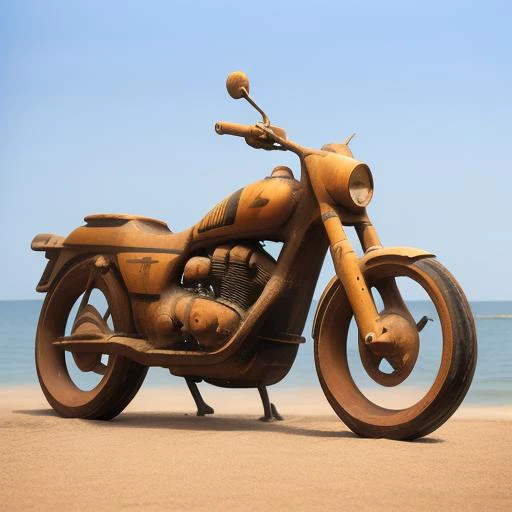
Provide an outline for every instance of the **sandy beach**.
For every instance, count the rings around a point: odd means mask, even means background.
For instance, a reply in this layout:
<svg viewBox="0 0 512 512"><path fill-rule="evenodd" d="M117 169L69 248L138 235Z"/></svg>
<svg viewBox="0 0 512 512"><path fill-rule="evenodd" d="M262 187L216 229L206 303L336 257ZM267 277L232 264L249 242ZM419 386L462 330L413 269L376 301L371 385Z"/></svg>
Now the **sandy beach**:
<svg viewBox="0 0 512 512"><path fill-rule="evenodd" d="M512 412L510 407L473 409L464 406L455 417L433 434L417 442L360 439L352 434L334 415L320 393L312 390L279 390L271 393L286 421L267 424L257 421L261 407L256 392L205 389L205 397L216 409L216 416L197 418L186 389L144 388L123 415L108 423L63 419L54 415L37 387L0 389L0 425L2 436L0 451L0 496L3 510L102 510L125 509L163 510L403 510L506 510L512 506L510 475L512 468Z"/></svg>

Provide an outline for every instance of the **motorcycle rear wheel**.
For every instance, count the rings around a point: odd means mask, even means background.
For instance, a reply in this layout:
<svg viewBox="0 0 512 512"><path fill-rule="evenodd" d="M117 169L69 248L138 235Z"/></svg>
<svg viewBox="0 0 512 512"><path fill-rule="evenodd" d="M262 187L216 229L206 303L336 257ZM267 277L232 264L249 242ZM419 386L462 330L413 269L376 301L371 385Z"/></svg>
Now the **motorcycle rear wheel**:
<svg viewBox="0 0 512 512"><path fill-rule="evenodd" d="M140 388L147 372L147 367L120 356L109 356L108 363L102 367L103 376L94 388L89 390L80 389L71 376L66 360L65 351L51 344L58 338L65 335L65 329L73 307L86 292L89 286L104 294L115 332L134 333L129 300L113 268L104 273L94 271L94 258L88 258L73 265L52 285L45 299L40 316L36 335L35 356L38 378L42 389L49 403L57 413L65 417L104 420L110 420L124 410ZM94 280L91 286L91 272L94 272Z"/></svg>
<svg viewBox="0 0 512 512"><path fill-rule="evenodd" d="M442 341L442 353L440 365L433 384L423 397L409 407L402 409L388 409L369 400L354 381L349 368L347 350L348 331L353 314L344 289L338 280L323 314L315 341L315 361L318 377L327 399L340 419L355 433L364 437L410 440L425 436L438 428L455 412L469 389L475 369L477 352L475 327L470 308L462 290L453 276L434 258L423 259L415 262L406 262L398 257L393 260L377 262L364 271L365 278L369 289L387 280L405 276L419 284L427 293L435 307L441 323Z"/></svg>

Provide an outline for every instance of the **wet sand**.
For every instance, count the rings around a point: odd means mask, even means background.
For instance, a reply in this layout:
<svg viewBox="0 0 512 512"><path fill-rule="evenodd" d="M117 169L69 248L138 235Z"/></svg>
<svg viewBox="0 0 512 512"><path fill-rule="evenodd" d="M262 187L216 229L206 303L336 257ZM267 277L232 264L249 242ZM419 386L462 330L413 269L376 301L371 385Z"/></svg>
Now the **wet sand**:
<svg viewBox="0 0 512 512"><path fill-rule="evenodd" d="M257 421L261 411L257 391L204 389L205 398L216 410L216 416L198 418L186 388L144 388L125 412L110 423L58 418L54 415L38 388L26 388L0 389L0 505L3 510L106 510L129 509L158 510L480 510L504 510L512 508L512 407L474 408L463 406L454 418L428 437L415 442L361 439L353 435L330 410L319 390L272 390L271 396L285 418L284 422L265 423Z"/></svg>

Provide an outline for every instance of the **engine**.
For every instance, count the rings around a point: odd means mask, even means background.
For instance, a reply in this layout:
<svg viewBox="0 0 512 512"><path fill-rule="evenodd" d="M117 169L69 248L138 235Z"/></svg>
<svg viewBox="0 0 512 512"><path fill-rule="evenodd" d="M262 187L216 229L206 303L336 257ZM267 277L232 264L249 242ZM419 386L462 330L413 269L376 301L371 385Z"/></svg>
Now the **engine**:
<svg viewBox="0 0 512 512"><path fill-rule="evenodd" d="M156 320L156 337L167 346L170 340L172 348L203 350L212 350L225 343L236 330L247 311L255 302L273 273L276 261L257 244L251 245L231 244L216 247L213 251L203 256L193 256L186 263L183 272L182 285L171 292L160 304Z"/></svg>
<svg viewBox="0 0 512 512"><path fill-rule="evenodd" d="M274 271L275 261L259 245L255 248L241 245L222 246L215 249L211 259L211 285L219 301L235 307L244 312L256 301Z"/></svg>

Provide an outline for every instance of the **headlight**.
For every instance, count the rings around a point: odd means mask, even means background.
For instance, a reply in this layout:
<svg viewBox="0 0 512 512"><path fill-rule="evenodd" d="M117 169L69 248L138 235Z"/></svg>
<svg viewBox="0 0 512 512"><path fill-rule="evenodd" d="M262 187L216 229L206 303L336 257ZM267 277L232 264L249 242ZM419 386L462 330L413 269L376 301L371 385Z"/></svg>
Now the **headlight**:
<svg viewBox="0 0 512 512"><path fill-rule="evenodd" d="M361 212L370 203L373 193L373 178L369 167L364 163L342 154L333 152L329 150L311 154L306 156L306 164L310 174L314 180L323 184L330 197L339 205L356 212Z"/></svg>
<svg viewBox="0 0 512 512"><path fill-rule="evenodd" d="M349 181L349 190L350 196L355 205L362 208L366 207L371 201L373 193L373 180L370 169L364 164L360 164L351 173Z"/></svg>

